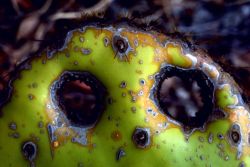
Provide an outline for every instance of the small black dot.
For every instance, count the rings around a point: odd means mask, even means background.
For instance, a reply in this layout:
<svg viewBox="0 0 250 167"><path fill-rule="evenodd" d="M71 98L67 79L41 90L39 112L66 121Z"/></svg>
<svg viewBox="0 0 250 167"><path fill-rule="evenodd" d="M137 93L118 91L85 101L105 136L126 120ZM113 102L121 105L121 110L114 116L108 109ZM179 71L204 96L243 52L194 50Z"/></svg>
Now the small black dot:
<svg viewBox="0 0 250 167"><path fill-rule="evenodd" d="M139 85L143 85L141 86L145 85L146 81L144 79L140 79L139 83L141 84Z"/></svg>
<svg viewBox="0 0 250 167"><path fill-rule="evenodd" d="M128 84L124 81L123 80L120 84L120 88L125 88L127 85Z"/></svg>
<svg viewBox="0 0 250 167"><path fill-rule="evenodd" d="M240 136L238 132L235 131L231 133L231 137L234 142L237 143L238 143L238 142L240 138Z"/></svg>
<svg viewBox="0 0 250 167"><path fill-rule="evenodd" d="M219 133L217 135L218 139L223 140L224 138L223 134Z"/></svg>
<svg viewBox="0 0 250 167"><path fill-rule="evenodd" d="M119 148L116 153L116 160L119 161L122 157L126 155L126 154L123 148Z"/></svg>

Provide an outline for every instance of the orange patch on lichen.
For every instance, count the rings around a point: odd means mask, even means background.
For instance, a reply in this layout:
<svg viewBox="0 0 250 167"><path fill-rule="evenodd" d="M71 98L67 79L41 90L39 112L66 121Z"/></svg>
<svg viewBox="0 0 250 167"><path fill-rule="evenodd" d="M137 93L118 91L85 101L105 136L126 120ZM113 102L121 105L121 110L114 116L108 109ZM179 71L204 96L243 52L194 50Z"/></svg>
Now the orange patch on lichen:
<svg viewBox="0 0 250 167"><path fill-rule="evenodd" d="M144 109L145 109L147 122L149 123L153 131L159 131L159 132L163 130L165 128L160 128L158 125L162 123L163 124L164 122L168 122L166 117L162 114L160 112L156 106L152 101L152 100L148 98L150 94L151 89L154 83L154 80L147 80L147 85L146 85L142 87L142 92L143 90L144 94L139 100L140 103ZM147 113L147 109L152 109L152 111L156 114L154 115L150 113Z"/></svg>
<svg viewBox="0 0 250 167"><path fill-rule="evenodd" d="M52 144L53 149L54 148L58 148L60 144L59 143L58 141L54 141Z"/></svg>
<svg viewBox="0 0 250 167"><path fill-rule="evenodd" d="M227 109L227 111L229 114L229 120L233 123L238 123L240 125L242 134L243 142L247 143L245 144L248 145L249 145L248 141L250 129L250 127L246 126L247 125L248 125L249 120L248 116L248 112L245 108L241 107L237 107L233 108ZM249 155L250 153L250 147L243 147L243 155Z"/></svg>

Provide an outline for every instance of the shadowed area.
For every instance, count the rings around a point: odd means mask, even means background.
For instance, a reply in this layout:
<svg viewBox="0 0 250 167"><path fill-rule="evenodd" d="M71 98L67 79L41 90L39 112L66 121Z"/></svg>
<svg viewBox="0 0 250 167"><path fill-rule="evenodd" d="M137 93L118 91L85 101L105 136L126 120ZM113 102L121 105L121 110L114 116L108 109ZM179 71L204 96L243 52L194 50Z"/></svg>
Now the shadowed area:
<svg viewBox="0 0 250 167"><path fill-rule="evenodd" d="M212 113L213 107L213 93L214 89L212 83L202 71L196 70L183 70L179 68L170 67L166 67L162 72L160 82L158 86L157 97L160 107L163 113L164 113L176 121L188 127L199 127L203 126L208 119L209 115Z"/></svg>
<svg viewBox="0 0 250 167"><path fill-rule="evenodd" d="M87 72L69 72L64 74L58 81L56 86L51 89L56 89L56 100L59 106L66 116L71 123L78 126L88 126L92 125L97 122L104 108L105 98L105 89L99 81L93 76Z"/></svg>

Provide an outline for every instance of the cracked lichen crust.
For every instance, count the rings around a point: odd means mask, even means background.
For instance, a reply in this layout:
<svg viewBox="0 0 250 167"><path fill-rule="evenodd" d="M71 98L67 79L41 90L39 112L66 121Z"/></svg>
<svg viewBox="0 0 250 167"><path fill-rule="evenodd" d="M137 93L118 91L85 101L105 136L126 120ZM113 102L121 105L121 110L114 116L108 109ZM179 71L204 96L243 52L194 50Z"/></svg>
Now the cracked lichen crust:
<svg viewBox="0 0 250 167"><path fill-rule="evenodd" d="M29 166L30 163L22 152L22 147L24 142L34 143L37 148L36 156L32 159L32 164L38 167L47 166L47 167L64 166L74 167L79 166L143 166L163 166L167 167L176 166L238 166L242 164L250 166L250 128L249 111L241 96L238 88L232 78L207 56L202 51L193 51L183 45L180 41L156 32L145 32L128 27L104 27L89 26L69 32L65 44L61 49L50 52L43 52L40 56L33 58L29 61L30 69L20 71L19 77L12 81L13 92L10 99L2 108L3 115L0 119L1 132L0 137L1 166ZM152 95L155 87L158 83L156 77L162 69L168 67L174 67L185 70L199 70L205 74L214 87L213 98L214 107L208 120L201 126L193 128L187 133L181 124L163 112ZM101 83L105 86L107 93L105 100L105 108L99 119L93 126L81 127L71 124L54 103L51 91L52 86L65 71L89 72ZM135 142L133 134L138 127L147 130L147 138L150 143L145 147L138 148L135 143L146 142L143 135ZM223 113L223 117L217 117L217 112Z"/></svg>

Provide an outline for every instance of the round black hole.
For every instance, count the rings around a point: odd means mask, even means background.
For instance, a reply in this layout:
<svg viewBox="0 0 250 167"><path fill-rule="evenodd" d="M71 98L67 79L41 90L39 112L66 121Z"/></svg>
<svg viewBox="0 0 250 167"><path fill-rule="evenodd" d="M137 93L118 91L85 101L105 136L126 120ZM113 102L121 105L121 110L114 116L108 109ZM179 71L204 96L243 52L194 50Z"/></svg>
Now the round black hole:
<svg viewBox="0 0 250 167"><path fill-rule="evenodd" d="M25 158L30 161L34 160L36 156L37 151L37 147L36 144L30 141L26 142L22 145L22 152Z"/></svg>
<svg viewBox="0 0 250 167"><path fill-rule="evenodd" d="M113 38L113 47L116 52L118 52L122 54L126 52L128 48L128 46L129 46L127 41L125 41L127 40L117 35L116 34Z"/></svg>
<svg viewBox="0 0 250 167"><path fill-rule="evenodd" d="M237 124L233 124L230 130L229 131L229 139L231 140L232 144L236 145L236 146L240 144L241 138L240 126Z"/></svg>
<svg viewBox="0 0 250 167"><path fill-rule="evenodd" d="M59 79L53 86L52 89L55 93L55 100L59 107L64 113L70 122L72 124L78 126L89 126L95 124L101 115L104 109L106 93L106 89L93 75L87 72L70 72L68 71L63 73L63 74Z"/></svg>
<svg viewBox="0 0 250 167"><path fill-rule="evenodd" d="M212 83L208 78L203 72L199 70L193 69L188 70L170 66L166 66L168 67L163 68L159 74L156 78L158 84L156 87L155 93L155 97L161 111L168 116L174 120L181 124L186 128L195 128L202 127L207 120L213 109L213 97L214 87Z"/></svg>
<svg viewBox="0 0 250 167"><path fill-rule="evenodd" d="M150 138L149 129L143 128L136 128L133 133L132 140L133 138L133 141L138 148L146 148L150 143Z"/></svg>
<svg viewBox="0 0 250 167"><path fill-rule="evenodd" d="M231 133L231 137L234 143L238 143L240 139L240 134L236 131L235 131Z"/></svg>

